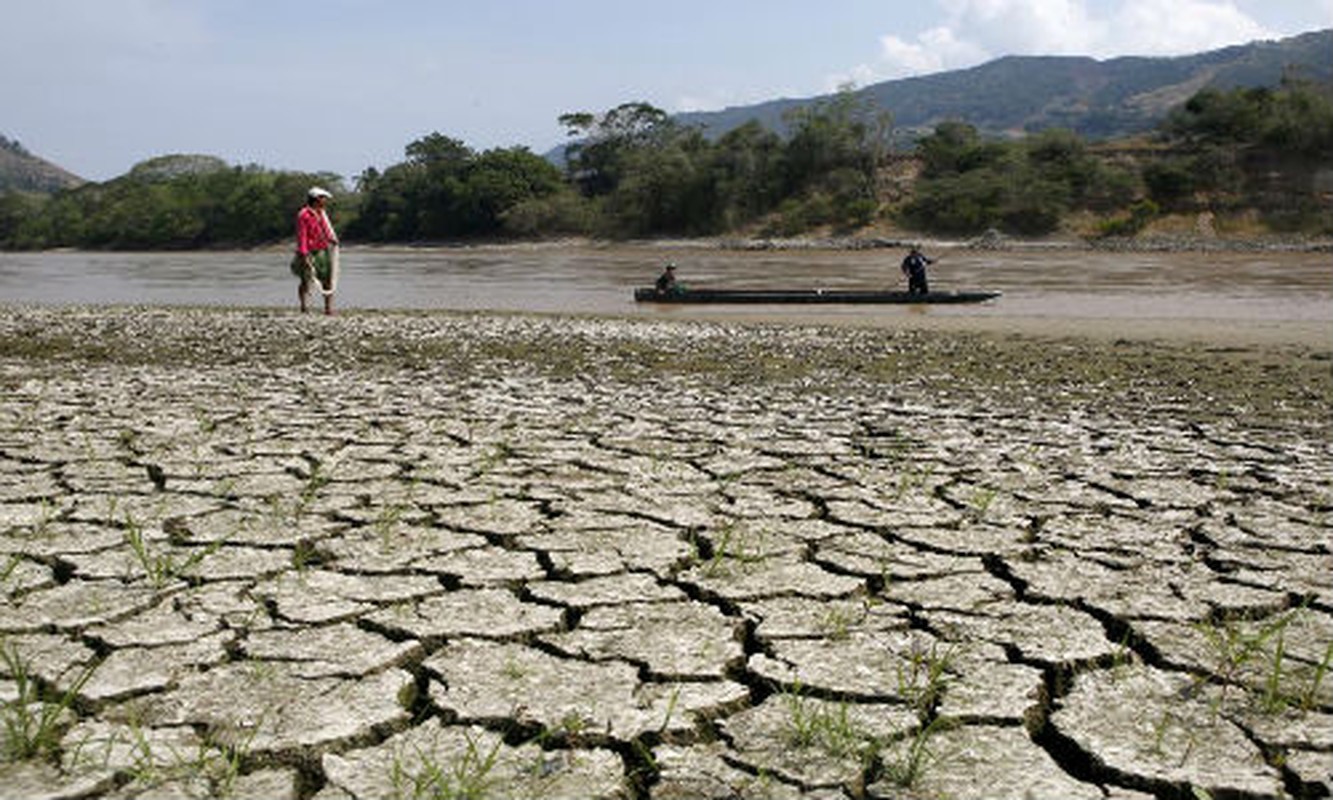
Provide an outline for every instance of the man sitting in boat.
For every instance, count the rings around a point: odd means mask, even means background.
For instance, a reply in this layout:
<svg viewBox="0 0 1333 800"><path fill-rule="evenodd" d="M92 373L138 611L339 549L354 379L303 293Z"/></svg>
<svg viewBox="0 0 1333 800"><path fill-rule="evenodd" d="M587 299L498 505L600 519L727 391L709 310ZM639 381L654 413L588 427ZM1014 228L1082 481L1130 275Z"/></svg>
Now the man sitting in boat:
<svg viewBox="0 0 1333 800"><path fill-rule="evenodd" d="M665 269L655 282L655 292L660 295L677 294L683 290L677 283L676 276L676 266L672 261L666 265Z"/></svg>
<svg viewBox="0 0 1333 800"><path fill-rule="evenodd" d="M928 288L926 272L927 265L934 263L933 259L926 258L915 245L910 250L908 255L904 259L901 266L901 270L908 278L908 294L928 294Z"/></svg>

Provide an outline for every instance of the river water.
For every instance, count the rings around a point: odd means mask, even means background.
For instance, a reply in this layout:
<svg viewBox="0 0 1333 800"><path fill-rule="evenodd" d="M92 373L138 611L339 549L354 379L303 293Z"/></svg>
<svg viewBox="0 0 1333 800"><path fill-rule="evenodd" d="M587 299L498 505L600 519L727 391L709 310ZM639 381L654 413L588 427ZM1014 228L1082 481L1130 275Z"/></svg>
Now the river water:
<svg viewBox="0 0 1333 800"><path fill-rule="evenodd" d="M1111 253L1065 250L982 251L944 248L929 253L939 259L929 273L932 290L986 289L1003 291L1002 298L979 306L874 306L668 307L634 304L632 289L652 282L668 260L677 263L681 283L698 286L744 288L904 288L897 266L903 254L897 251L770 250L740 251L686 245L620 246L537 245L452 248L346 248L337 302L341 309L440 309L555 312L693 317L752 315L853 319L907 314L1036 317L1117 320L1204 320L1246 322L1333 322L1333 260L1327 253ZM273 306L295 306L295 280L288 271L286 251L254 251L161 253L0 253L0 303Z"/></svg>

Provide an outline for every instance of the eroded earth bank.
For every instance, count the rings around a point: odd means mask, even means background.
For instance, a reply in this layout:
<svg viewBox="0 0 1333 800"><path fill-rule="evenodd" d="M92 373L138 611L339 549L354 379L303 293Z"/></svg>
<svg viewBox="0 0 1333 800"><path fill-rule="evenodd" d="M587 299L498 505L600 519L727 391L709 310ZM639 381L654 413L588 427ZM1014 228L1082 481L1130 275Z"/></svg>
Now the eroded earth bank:
<svg viewBox="0 0 1333 800"><path fill-rule="evenodd" d="M4 716L0 795L11 797L481 798L1325 797L1333 780L1333 458L1329 353L1299 346L1242 347L965 333L488 315L365 313L327 320L271 310L0 309L0 694Z"/></svg>

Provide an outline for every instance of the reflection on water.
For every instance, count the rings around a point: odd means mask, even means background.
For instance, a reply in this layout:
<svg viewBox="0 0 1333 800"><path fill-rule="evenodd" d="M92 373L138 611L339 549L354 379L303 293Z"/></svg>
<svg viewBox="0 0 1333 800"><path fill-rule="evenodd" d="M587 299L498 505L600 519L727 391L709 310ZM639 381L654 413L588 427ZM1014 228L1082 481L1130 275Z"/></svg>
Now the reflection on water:
<svg viewBox="0 0 1333 800"><path fill-rule="evenodd" d="M631 289L651 283L667 260L676 261L683 284L714 287L853 288L902 288L897 251L734 251L687 247L517 247L352 249L345 250L338 302L342 308L450 309L705 316L721 313L796 313L794 307L744 308L635 306ZM1325 253L1114 253L1067 251L1006 252L942 250L930 274L935 289L999 289L1003 298L983 306L915 308L884 306L804 307L798 312L807 317L920 313L969 315L1325 321L1333 319L1333 264ZM277 250L197 253L0 253L0 301L10 303L295 306L295 281L288 271L289 254Z"/></svg>

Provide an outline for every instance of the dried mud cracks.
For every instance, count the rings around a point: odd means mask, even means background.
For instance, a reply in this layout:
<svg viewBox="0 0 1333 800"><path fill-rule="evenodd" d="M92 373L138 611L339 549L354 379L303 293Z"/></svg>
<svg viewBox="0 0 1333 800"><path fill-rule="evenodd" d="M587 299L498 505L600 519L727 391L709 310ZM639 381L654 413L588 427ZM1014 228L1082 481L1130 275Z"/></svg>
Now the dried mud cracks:
<svg viewBox="0 0 1333 800"><path fill-rule="evenodd" d="M1032 342L961 335L487 316L356 315L329 321L262 312L8 309L0 313L0 643L5 745L0 797L610 797L643 798L1037 797L1064 798L1328 796L1333 761L1333 578L1328 364L1297 353L1272 360L1142 344Z"/></svg>

